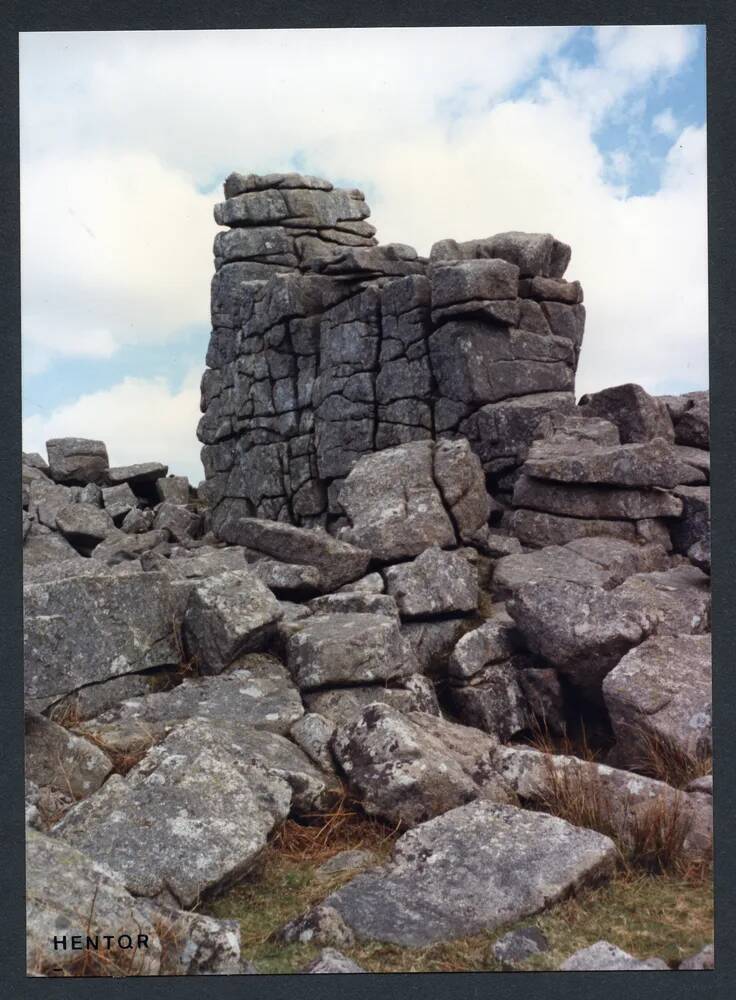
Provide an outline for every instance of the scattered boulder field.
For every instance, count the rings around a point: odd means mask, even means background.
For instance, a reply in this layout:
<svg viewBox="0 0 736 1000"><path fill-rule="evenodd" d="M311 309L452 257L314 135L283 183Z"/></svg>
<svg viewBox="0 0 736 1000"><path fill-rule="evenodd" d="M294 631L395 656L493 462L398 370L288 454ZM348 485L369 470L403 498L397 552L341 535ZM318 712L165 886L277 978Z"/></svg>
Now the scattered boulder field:
<svg viewBox="0 0 736 1000"><path fill-rule="evenodd" d="M111 468L104 442L80 438L50 439L46 456L22 456L29 972L36 975L158 975L255 973L236 921L214 919L196 908L255 872L265 848L287 821L307 824L348 795L399 834L387 859L356 850L323 866L324 898L281 929L283 942L310 940L324 948L305 973L363 972L344 952L359 941L414 948L499 931L489 959L514 969L547 946L529 920L570 895L609 878L655 814L678 817L680 854L691 863L708 862L712 830L709 443L708 393L656 397L631 383L574 399L574 378L586 320L580 284L563 279L571 249L548 234L508 233L463 244L444 239L425 260L407 246L377 246L363 194L297 174L230 175L218 207L212 336L202 388L204 481L195 487L157 462ZM562 970L670 968L660 958L628 954L605 940L567 957ZM106 952L52 948L51 932L68 937L113 936ZM597 812L586 817L568 799L593 789ZM682 963L682 969L713 967L712 946ZM126 943L132 926L147 938L145 947Z"/></svg>

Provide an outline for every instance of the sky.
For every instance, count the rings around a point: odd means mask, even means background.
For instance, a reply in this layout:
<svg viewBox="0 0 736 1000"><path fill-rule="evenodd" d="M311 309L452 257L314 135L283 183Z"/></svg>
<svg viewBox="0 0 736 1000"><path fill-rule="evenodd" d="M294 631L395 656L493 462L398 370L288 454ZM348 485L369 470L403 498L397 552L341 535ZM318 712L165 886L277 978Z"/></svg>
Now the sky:
<svg viewBox="0 0 736 1000"><path fill-rule="evenodd" d="M566 277L583 282L588 320L577 380L578 394L633 380L655 394L707 388L707 279L705 33L703 26L652 26L23 33L20 40L21 226L24 449L44 453L47 438L68 435L102 438L114 464L161 460L196 484L203 476L195 430L199 414L199 387L209 335L209 293L216 226L211 212L229 172L266 173L297 170L365 191L380 242L409 243L424 255L439 238L472 239L511 229L551 233L573 247Z"/></svg>

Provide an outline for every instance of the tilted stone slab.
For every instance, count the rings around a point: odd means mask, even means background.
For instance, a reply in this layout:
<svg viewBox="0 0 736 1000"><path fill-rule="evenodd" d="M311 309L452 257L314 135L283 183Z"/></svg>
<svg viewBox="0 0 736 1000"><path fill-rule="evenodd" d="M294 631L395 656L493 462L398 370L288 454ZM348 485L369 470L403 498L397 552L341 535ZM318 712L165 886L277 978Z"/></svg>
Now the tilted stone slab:
<svg viewBox="0 0 736 1000"><path fill-rule="evenodd" d="M657 619L656 631L658 635L679 635L704 633L710 630L711 593L709 577L695 566L683 564L661 572L639 573L628 578L615 592L638 602Z"/></svg>
<svg viewBox="0 0 736 1000"><path fill-rule="evenodd" d="M434 445L432 441L417 441L366 456L357 463L346 479L340 491L339 500L351 524L340 531L340 538L370 551L373 557L382 561L390 561L417 555L434 544L442 547L456 544L456 537L452 523L444 505L433 475Z"/></svg>
<svg viewBox="0 0 736 1000"><path fill-rule="evenodd" d="M654 636L622 658L604 681L603 695L617 738L617 752L634 766L649 757L647 744L653 741L671 746L684 755L696 758L707 756L712 751L712 691L711 640L709 635L680 635L676 636Z"/></svg>
<svg viewBox="0 0 736 1000"><path fill-rule="evenodd" d="M526 584L549 579L564 580L599 587L611 586L611 573L582 556L564 547L550 546L534 552L505 556L497 562L494 568L492 582L493 590L496 595L509 596Z"/></svg>
<svg viewBox="0 0 736 1000"><path fill-rule="evenodd" d="M352 717L359 715L368 705L376 702L387 705L403 713L418 712L439 716L440 710L433 684L428 678L420 674L413 674L407 678L396 682L395 686L377 685L365 685L353 687L344 687L304 692L303 697L304 702L310 712L321 714L335 724L343 723Z"/></svg>
<svg viewBox="0 0 736 1000"><path fill-rule="evenodd" d="M174 638L171 597L166 578L159 574L139 572L106 576L76 576L50 583L35 583L24 586L24 652L26 697L35 700L36 707L43 708L79 687L125 674L179 662L179 655Z"/></svg>
<svg viewBox="0 0 736 1000"><path fill-rule="evenodd" d="M226 735L218 736L223 726L194 719L173 732L165 741L157 746L125 778L114 774L94 796L75 806L54 829L54 835L115 871L131 893L191 908L203 893L243 875L255 862L274 826L287 817L293 793L287 779L244 760L241 752Z"/></svg>
<svg viewBox="0 0 736 1000"><path fill-rule="evenodd" d="M611 839L592 831L577 828L558 818L506 805L477 801L452 810L409 831L397 841L392 861L381 870L360 875L324 900L336 909L360 940L379 940L412 947L478 934L537 913L584 884L612 873L617 851Z"/></svg>
<svg viewBox="0 0 736 1000"><path fill-rule="evenodd" d="M320 575L320 589L326 593L365 575L370 559L370 553L363 549L336 539L323 530L300 528L288 524L253 518L241 518L232 527L225 540L234 544L247 546L283 562L312 566L318 570Z"/></svg>
<svg viewBox="0 0 736 1000"><path fill-rule="evenodd" d="M35 713L25 712L25 777L40 788L49 787L78 800L87 797L99 788L112 770L112 762L105 753L91 742L73 734L45 717Z"/></svg>
<svg viewBox="0 0 736 1000"><path fill-rule="evenodd" d="M50 477L58 483L84 483L104 481L109 462L105 444L98 440L71 437L51 439L46 442Z"/></svg>

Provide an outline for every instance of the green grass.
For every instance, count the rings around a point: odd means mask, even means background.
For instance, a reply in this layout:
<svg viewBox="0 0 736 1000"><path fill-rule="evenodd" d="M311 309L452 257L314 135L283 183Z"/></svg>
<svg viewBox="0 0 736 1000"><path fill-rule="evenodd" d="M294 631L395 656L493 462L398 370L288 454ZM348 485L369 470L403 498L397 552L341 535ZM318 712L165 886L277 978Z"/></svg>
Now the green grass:
<svg viewBox="0 0 736 1000"><path fill-rule="evenodd" d="M525 970L553 970L573 952L604 938L641 959L656 955L673 965L713 940L713 898L711 877L688 879L671 874L652 876L621 869L609 884L589 889L516 926L536 925L549 939L551 950L528 961ZM328 857L350 847L369 848L386 857L397 834L377 822L338 810L333 816L351 815L349 820L306 829L293 823L265 850L259 869L221 898L209 903L205 910L214 916L239 920L242 933L242 952L261 973L291 973L299 971L322 950L315 944L284 945L270 940L271 935L289 920L304 912L352 876L336 876L328 883L317 881L313 872ZM419 949L405 948L377 942L363 942L341 950L369 972L418 972L499 971L501 967L489 960L490 946L509 926L492 932Z"/></svg>

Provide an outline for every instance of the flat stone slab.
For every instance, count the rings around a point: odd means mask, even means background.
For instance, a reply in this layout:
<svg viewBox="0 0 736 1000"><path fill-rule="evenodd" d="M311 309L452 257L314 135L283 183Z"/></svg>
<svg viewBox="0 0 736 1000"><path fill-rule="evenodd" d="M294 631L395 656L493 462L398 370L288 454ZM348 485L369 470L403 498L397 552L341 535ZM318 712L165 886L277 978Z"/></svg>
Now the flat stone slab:
<svg viewBox="0 0 736 1000"><path fill-rule="evenodd" d="M555 482L521 475L514 486L513 501L515 507L523 507L570 517L596 519L616 519L635 520L664 517L679 517L683 509L682 499L666 490L651 488L630 488Z"/></svg>
<svg viewBox="0 0 736 1000"><path fill-rule="evenodd" d="M616 588L616 593L641 603L642 607L657 619L656 631L658 635L700 634L710 630L711 595L709 577L695 566L684 564L660 572L638 573L628 578L620 587Z"/></svg>
<svg viewBox="0 0 736 1000"><path fill-rule="evenodd" d="M418 664L409 644L402 636L396 619L384 615L364 614L331 614L313 616L297 624L298 629L287 641L287 655L289 668L300 690L309 690L329 685L355 685L406 677L419 671Z"/></svg>
<svg viewBox="0 0 736 1000"><path fill-rule="evenodd" d="M657 438L652 441L619 445L581 448L578 441L566 455L554 442L549 448L544 441L533 444L524 467L525 474L538 478L570 483L598 484L628 487L656 487L671 488L677 485L680 480L679 460L670 443L661 438Z"/></svg>
<svg viewBox="0 0 736 1000"><path fill-rule="evenodd" d="M118 975L159 975L162 949L156 928L141 904L109 869L63 841L32 830L26 830L26 899L27 971L33 974L61 974L78 964L82 951L73 948L73 937L85 942L88 936L99 939L100 956L111 959ZM112 935L115 947L105 952L103 935ZM53 936L66 939L67 947L54 949ZM124 948L118 945L119 935L131 935L133 948L123 939ZM146 945L138 947L140 933L147 937Z"/></svg>
<svg viewBox="0 0 736 1000"><path fill-rule="evenodd" d="M416 947L481 933L539 912L587 882L609 875L615 865L616 847L609 838L589 830L580 829L556 817L489 802L475 801L450 811L411 830L397 841L392 861L382 869L360 875L327 898L324 903L335 908L359 939L385 941L405 946Z"/></svg>
<svg viewBox="0 0 736 1000"><path fill-rule="evenodd" d="M91 719L85 727L94 732L95 726L124 720L157 723L172 723L196 717L214 720L230 720L248 724L260 729L285 734L304 713L299 693L284 667L275 662L256 670L245 667L232 670L219 675L185 679L181 684L168 691L152 692L139 697L128 698L117 706Z"/></svg>
<svg viewBox="0 0 736 1000"><path fill-rule="evenodd" d="M498 595L509 596L526 584L553 579L599 587L610 585L611 574L598 565L568 549L558 546L550 546L533 552L505 556L498 561L494 568L492 584L494 593Z"/></svg>
<svg viewBox="0 0 736 1000"><path fill-rule="evenodd" d="M286 778L247 759L242 749L219 724L194 719L175 730L164 742L153 748L125 778L114 774L95 795L75 806L53 830L54 835L114 870L131 893L191 908L201 894L245 873L257 858L274 826L286 818L292 801L292 788ZM251 735L264 736L253 729Z"/></svg>

